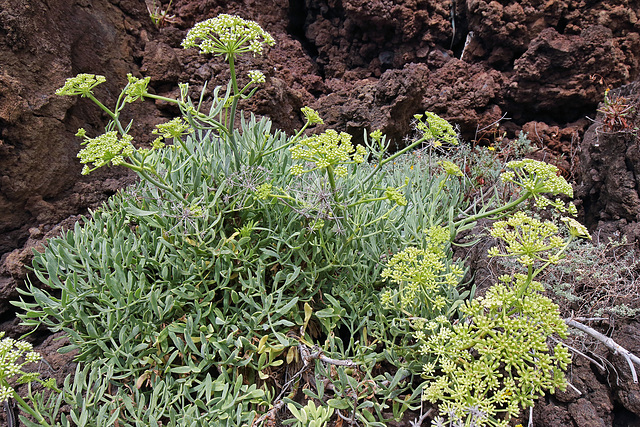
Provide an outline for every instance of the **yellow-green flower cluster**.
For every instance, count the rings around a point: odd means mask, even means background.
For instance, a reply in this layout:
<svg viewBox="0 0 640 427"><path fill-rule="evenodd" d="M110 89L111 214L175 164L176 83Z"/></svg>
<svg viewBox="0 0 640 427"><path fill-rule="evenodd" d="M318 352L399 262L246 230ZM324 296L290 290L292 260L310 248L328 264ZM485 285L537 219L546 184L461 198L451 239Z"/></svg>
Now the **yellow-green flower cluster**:
<svg viewBox="0 0 640 427"><path fill-rule="evenodd" d="M125 98L125 102L130 103L134 102L138 99L144 100L144 97L147 93L147 88L150 81L150 76L142 79L135 77L131 74L127 74L128 83L124 90Z"/></svg>
<svg viewBox="0 0 640 427"><path fill-rule="evenodd" d="M526 266L531 266L536 260L540 261L556 263L560 260L559 254L566 243L558 234L558 228L552 221L542 221L527 216L522 212L517 212L506 220L494 222L490 234L506 243L503 254L498 247L492 247L489 251L489 256L512 256L517 257L517 261ZM546 256L541 254L551 251L556 253Z"/></svg>
<svg viewBox="0 0 640 427"><path fill-rule="evenodd" d="M403 194L397 189L393 187L389 187L385 190L385 194L386 198L400 206L405 206L407 205L407 201Z"/></svg>
<svg viewBox="0 0 640 427"><path fill-rule="evenodd" d="M300 109L309 125L322 124L324 123L322 119L317 112L309 107L305 106Z"/></svg>
<svg viewBox="0 0 640 427"><path fill-rule="evenodd" d="M119 139L117 131L111 131L94 138L87 138L83 144L87 146L79 152L77 156L80 160L85 165L81 173L85 175L98 168L109 164L116 165L124 164L126 157L130 157L135 151L135 148L131 142L133 138L129 135L125 135ZM80 130L77 135L86 137L85 133ZM94 164L89 168L88 164Z"/></svg>
<svg viewBox="0 0 640 427"><path fill-rule="evenodd" d="M385 291L381 296L383 304L388 307L398 302L402 309L407 311L413 315L419 315L425 312L438 315L447 305L447 291L457 285L463 276L464 272L459 266L448 261L444 246L448 240L449 235L447 230L441 227L433 227L427 231L428 244L426 249L410 247L394 255L389 261L386 267L381 274L381 277L399 285L394 291L390 290Z"/></svg>
<svg viewBox="0 0 640 427"><path fill-rule="evenodd" d="M451 176L463 176L463 174L459 167L454 163L450 161L446 160L443 160L437 163L444 169L447 174Z"/></svg>
<svg viewBox="0 0 640 427"><path fill-rule="evenodd" d="M551 350L547 343L549 337L555 334L561 337L566 337L567 328L559 313L558 307L549 299L541 294L543 287L539 282L533 282L526 298L518 297L518 291L528 279L526 275L516 275L514 285L510 276L505 283L496 284L488 290L486 295L467 302L462 309L466 320L453 325L442 321L432 325L421 337L421 352L428 360L423 367L423 377L428 380L423 395L425 400L439 403L440 413L448 418L461 420L469 417L468 408L474 407L496 425L503 425L495 418L504 412L508 418L519 416L520 410L533 405L535 399L544 394L546 390L564 389L566 382L564 372L571 361L569 353L562 344L558 344Z"/></svg>
<svg viewBox="0 0 640 427"><path fill-rule="evenodd" d="M377 129L370 134L371 139L374 141L379 143L382 140L383 136L381 130Z"/></svg>
<svg viewBox="0 0 640 427"><path fill-rule="evenodd" d="M19 375L18 382L30 382L36 379L38 375L37 373L26 373L21 370L26 364L38 362L41 358L40 354L33 351L33 347L30 343L23 341L17 341L11 338L3 338L0 342L0 401L4 401L13 397L15 392L8 382L12 378ZM0 338L4 337L5 332L0 332ZM21 357L23 362L18 362Z"/></svg>
<svg viewBox="0 0 640 427"><path fill-rule="evenodd" d="M567 212L571 215L575 215L576 209L572 203L567 206L559 199L552 201L541 195L541 193L549 193L553 195L564 194L573 198L573 190L570 184L561 175L557 167L549 164L531 159L525 159L523 160L509 162L506 166L512 170L504 172L500 176L502 181L511 183L525 190L528 194L533 196L537 206L542 209L551 206L562 212Z"/></svg>
<svg viewBox="0 0 640 427"><path fill-rule="evenodd" d="M151 132L154 134L159 135L163 138L171 138L178 139L187 134L188 134L194 131L184 119L180 117L177 117L168 122L156 125L156 129Z"/></svg>
<svg viewBox="0 0 640 427"><path fill-rule="evenodd" d="M430 112L426 112L423 114L417 114L413 116L417 120L416 125L416 129L422 133L424 139L432 141L433 146L436 147L442 146L443 142L452 145L458 145L458 138L456 133L451 124L437 115Z"/></svg>
<svg viewBox="0 0 640 427"><path fill-rule="evenodd" d="M592 239L588 230L585 226L576 220L572 218L566 217L560 218L567 226L569 230L570 235L574 237L586 238L590 240Z"/></svg>
<svg viewBox="0 0 640 427"><path fill-rule="evenodd" d="M259 199L266 199L271 193L272 188L273 188L272 184L268 183L264 183L259 186L258 186L256 190L256 194Z"/></svg>
<svg viewBox="0 0 640 427"><path fill-rule="evenodd" d="M71 96L80 95L85 97L92 93L92 89L98 85L105 82L106 78L100 75L88 74L83 73L71 78L67 79L63 87L56 90L56 95L66 95Z"/></svg>
<svg viewBox="0 0 640 427"><path fill-rule="evenodd" d="M333 167L337 176L346 176L347 172L345 165L364 162L367 151L362 145L358 145L355 150L351 142L351 135L344 132L339 133L331 129L319 135L315 135L308 138L304 139L299 143L290 148L291 154L293 160L301 160L315 163L315 169L322 169ZM299 163L291 168L291 174L298 175L307 172Z"/></svg>
<svg viewBox="0 0 640 427"><path fill-rule="evenodd" d="M225 14L221 15L196 24L188 33L181 45L185 48L197 47L201 53L211 53L215 55L224 55L233 57L242 53L251 52L255 55L262 54L264 45L273 46L275 42L272 36L261 28L256 22L244 19L238 16Z"/></svg>

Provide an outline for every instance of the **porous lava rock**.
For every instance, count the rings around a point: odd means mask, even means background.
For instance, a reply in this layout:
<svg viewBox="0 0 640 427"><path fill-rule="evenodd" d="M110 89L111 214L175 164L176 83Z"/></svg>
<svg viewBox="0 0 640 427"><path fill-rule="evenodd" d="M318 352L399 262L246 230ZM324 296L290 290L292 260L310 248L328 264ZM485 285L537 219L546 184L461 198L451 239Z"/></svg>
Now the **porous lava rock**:
<svg viewBox="0 0 640 427"><path fill-rule="evenodd" d="M610 92L609 98L622 97L622 102L632 107L627 118L629 128L618 130L609 129L606 124L606 115L602 112L598 112L593 123L588 129L580 146L579 158L580 162L578 181L578 195L583 201L585 220L588 226L601 228L606 227L610 232L614 227L617 232L627 235L631 241L637 240L640 235L638 227L640 220L640 140L637 128L640 126L640 117L637 110L640 105L640 80Z"/></svg>

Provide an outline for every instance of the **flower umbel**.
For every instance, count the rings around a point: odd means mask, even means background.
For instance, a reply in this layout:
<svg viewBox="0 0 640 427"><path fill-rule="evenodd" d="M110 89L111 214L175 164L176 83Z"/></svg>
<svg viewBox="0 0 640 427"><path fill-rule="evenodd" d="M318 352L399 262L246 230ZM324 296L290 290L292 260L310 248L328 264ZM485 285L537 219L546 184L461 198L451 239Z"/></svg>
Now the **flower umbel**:
<svg viewBox="0 0 640 427"><path fill-rule="evenodd" d="M187 134L188 134L194 131L185 120L181 117L177 117L166 123L156 125L156 129L151 132L154 134L159 135L164 138L171 138L178 139Z"/></svg>
<svg viewBox="0 0 640 427"><path fill-rule="evenodd" d="M130 156L135 152L135 148L131 142L133 138L129 135L125 135L119 139L117 131L111 131L94 138L87 138L83 144L87 146L76 155L85 166L82 172L85 175L98 168L109 164L116 165L124 164L124 158ZM87 166L92 163L93 167Z"/></svg>
<svg viewBox="0 0 640 427"><path fill-rule="evenodd" d="M265 75L260 71L256 70L248 71L248 75L251 81L251 83L258 84L265 83L266 79Z"/></svg>
<svg viewBox="0 0 640 427"><path fill-rule="evenodd" d="M14 389L9 385L8 381L14 377L19 376L18 381L25 376L30 378L35 374L22 372L22 369L25 364L38 362L41 358L40 354L33 351L33 347L30 343L23 341L17 341L11 338L3 338L0 342L0 401L3 401L14 396ZM0 332L0 338L4 336L5 332ZM20 357L24 360L20 363L19 361ZM33 380L37 378L37 372Z"/></svg>
<svg viewBox="0 0 640 427"><path fill-rule="evenodd" d="M264 45L273 46L275 42L272 36L261 28L256 22L244 19L238 16L222 14L217 17L196 24L188 33L181 45L185 48L197 47L203 53L211 53L215 55L236 56L251 51L254 55L262 53Z"/></svg>
<svg viewBox="0 0 640 427"><path fill-rule="evenodd" d="M322 124L324 123L322 119L317 112L309 107L304 107L300 108L306 120L309 124L310 125L318 124Z"/></svg>
<svg viewBox="0 0 640 427"><path fill-rule="evenodd" d="M344 132L339 133L331 129L321 134L307 138L290 148L293 160L303 160L315 163L315 169L322 169L332 167L336 167L354 163L362 163L367 152L365 148L360 145L354 149L351 143L351 135ZM298 175L306 171L302 171L299 165L294 165L291 170L291 174ZM338 175L344 175L347 169L341 168Z"/></svg>
<svg viewBox="0 0 640 427"><path fill-rule="evenodd" d="M144 96L147 92L147 88L150 81L150 77L139 79L133 76L129 73L127 75L128 81L128 85L125 87L124 92L126 95L125 102L130 103L134 102L138 99L144 100Z"/></svg>
<svg viewBox="0 0 640 427"><path fill-rule="evenodd" d="M503 240L506 244L504 254L496 247L491 248L489 252L489 256L512 256L517 258L518 262L526 266L532 265L536 261L552 262L556 261L556 257L550 256L546 257L542 255L543 252L554 251L558 252L565 246L565 242L562 238L558 236L558 227L550 221L541 221L527 216L522 212L517 212L511 217L503 221L498 221L493 224L490 234L494 237Z"/></svg>
<svg viewBox="0 0 640 427"><path fill-rule="evenodd" d="M513 170L501 173L501 179L506 182L510 182L521 187L532 194L549 193L553 195L564 194L573 198L573 190L571 186L561 175L557 167L544 162L537 161L532 159L525 159L523 160L509 162L506 166Z"/></svg>
<svg viewBox="0 0 640 427"><path fill-rule="evenodd" d="M422 133L425 140L432 140L435 147L441 146L443 142L453 145L457 145L458 143L457 135L451 124L434 113L429 112L425 112L425 114L418 114L413 117L417 120L416 129ZM426 117L426 123L422 120Z"/></svg>
<svg viewBox="0 0 640 427"><path fill-rule="evenodd" d="M81 95L82 97L86 97L90 94L92 94L92 89L98 85L106 81L105 77L100 75L86 74L78 74L76 77L68 78L62 88L57 89L55 93L58 95L66 95L70 96Z"/></svg>

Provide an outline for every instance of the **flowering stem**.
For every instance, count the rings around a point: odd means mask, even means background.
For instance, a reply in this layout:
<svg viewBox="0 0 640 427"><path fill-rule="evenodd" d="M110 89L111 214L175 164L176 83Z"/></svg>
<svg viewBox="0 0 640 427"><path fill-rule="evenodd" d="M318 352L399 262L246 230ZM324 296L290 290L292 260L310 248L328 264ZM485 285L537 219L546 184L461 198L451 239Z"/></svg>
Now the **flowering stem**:
<svg viewBox="0 0 640 427"><path fill-rule="evenodd" d="M51 427L51 425L47 423L40 413L37 412L28 405L18 394L19 393L14 392L13 397L18 403L21 408L35 418L40 425L47 427Z"/></svg>
<svg viewBox="0 0 640 427"><path fill-rule="evenodd" d="M329 182L330 185L335 198L336 192L336 187L334 174L333 167L334 166L330 165L326 168Z"/></svg>
<svg viewBox="0 0 640 427"><path fill-rule="evenodd" d="M235 68L234 55L229 53L229 64L233 93L233 99L230 111L228 133L230 143L234 156L236 165L238 172L241 168L241 163L237 145L234 134L235 118L239 97L239 91L237 83Z"/></svg>
<svg viewBox="0 0 640 427"><path fill-rule="evenodd" d="M119 120L119 114L114 113L90 93L86 95L90 99L104 111L110 116L113 122L117 127L121 135L125 135L126 133L121 124Z"/></svg>
<svg viewBox="0 0 640 427"><path fill-rule="evenodd" d="M478 220L502 213L507 212L518 205L526 200L531 197L532 193L527 190L524 194L517 199L510 202L505 205L486 212L475 215L456 221L453 225L454 227L458 227L468 223L474 222Z"/></svg>
<svg viewBox="0 0 640 427"><path fill-rule="evenodd" d="M380 160L378 165L372 171L362 182L362 185L366 183L376 174L381 170L383 165L391 161L409 151L425 141L427 139L423 137L401 150L384 160Z"/></svg>
<svg viewBox="0 0 640 427"><path fill-rule="evenodd" d="M133 170L141 175L144 179L149 181L154 185L170 193L179 200L185 200L185 198L178 193L170 186L166 183L162 177L158 175L156 171L152 169L143 167L142 165L137 165L130 163L126 163L121 164ZM150 173L154 175L157 179L150 175Z"/></svg>
<svg viewBox="0 0 640 427"><path fill-rule="evenodd" d="M294 144L299 139L302 134L308 127L310 123L308 120L305 124L296 134L290 141L283 145L279 147L266 151L262 154L263 157L286 148Z"/></svg>

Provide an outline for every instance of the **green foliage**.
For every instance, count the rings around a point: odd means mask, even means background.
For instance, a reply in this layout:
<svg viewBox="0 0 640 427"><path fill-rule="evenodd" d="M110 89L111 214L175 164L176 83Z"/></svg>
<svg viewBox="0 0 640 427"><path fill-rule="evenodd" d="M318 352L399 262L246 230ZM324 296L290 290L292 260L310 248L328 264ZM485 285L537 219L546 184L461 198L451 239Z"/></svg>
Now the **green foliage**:
<svg viewBox="0 0 640 427"><path fill-rule="evenodd" d="M234 59L245 53L259 54L275 41L255 23L235 16L223 15L198 24L188 33L183 46L226 57L232 76L223 96L221 86L213 90L210 111L203 111L204 90L195 104L189 96L187 85L180 85L180 99L164 98L147 92L149 80L130 77L112 111L97 100L92 91L104 78L84 75L69 79L59 94L88 96L112 118L103 135L91 139L79 130L87 145L79 155L88 172L106 165L124 165L139 174L141 182L116 196L34 256L34 276L47 287L29 283L18 303L24 324L65 332L71 343L63 351L77 350L78 371L58 395L29 394L37 411L52 424L144 426L252 425L274 421L274 413L286 403L293 423L322 426L333 416L376 427L416 407L422 394L459 418L471 407L480 407L489 422L497 413L531 405L544 390L561 386L567 359L561 347L550 353L545 339L553 333L563 334L555 306L539 295L533 267L541 251L557 250L545 260L560 256L563 246L551 236L556 230L515 215L504 223L502 237L509 241L509 252L531 257L527 273L496 287L482 299L466 301L474 293L459 284L464 272L462 261L453 261L452 245L457 235L483 218L503 218L528 199L572 213L561 201L550 202L542 193L571 194L571 188L552 166L530 160L509 163L503 179L514 193L504 201L496 194L478 201L469 196L475 185L446 154L444 147L459 144L452 125L431 112L416 116L417 139L390 156L386 139L379 130L364 136L364 145L352 147L351 135L330 130L313 136L307 129L323 121L315 111L303 107L304 126L292 137L272 128L270 120L241 115L240 124L235 124L238 102L252 96L265 75L251 70L246 86L239 88ZM157 127L151 148L135 148L119 117L125 105L148 98L175 103L183 115ZM567 220L572 236L585 234L578 223ZM442 378L433 383L416 380L422 373L430 381L437 370ZM295 404L301 390L310 401L305 407ZM412 152L424 143L429 147L427 155ZM508 352L520 344L519 360ZM302 386L311 374L315 378L310 387Z"/></svg>
<svg viewBox="0 0 640 427"><path fill-rule="evenodd" d="M451 325L444 317L423 324L415 322L415 335L422 344L421 352L427 361L423 368L423 376L427 381L424 391L424 398L431 402L440 402L440 413L449 417L463 419L467 417L467 408L476 408L482 415L482 420L476 419L477 425L508 425L508 417L517 417L522 409L533 405L535 400L549 390L553 393L556 388L564 389L567 385L563 374L571 360L563 344L557 344L551 352L547 344L548 337L556 334L561 337L566 337L566 326L559 315L558 308L551 300L539 293L544 289L539 282L524 283L528 278L524 275L516 275L515 279L509 276L505 277L505 281L490 288L485 295L466 303L461 310L465 317L463 321ZM528 286L527 296L523 299L518 293L523 286ZM496 417L501 413L506 413L507 419L499 422Z"/></svg>
<svg viewBox="0 0 640 427"><path fill-rule="evenodd" d="M295 420L288 420L285 424L293 424L302 427L325 427L327 424L333 413L333 408L323 407L325 406L316 407L313 400L309 400L306 406L301 407L300 410L294 403L289 403L287 406L289 410L295 418Z"/></svg>

